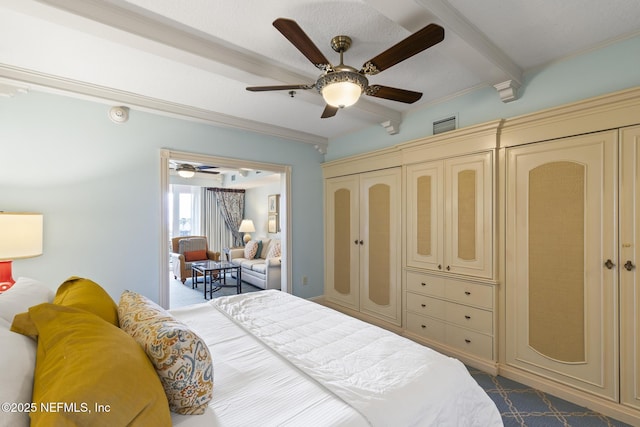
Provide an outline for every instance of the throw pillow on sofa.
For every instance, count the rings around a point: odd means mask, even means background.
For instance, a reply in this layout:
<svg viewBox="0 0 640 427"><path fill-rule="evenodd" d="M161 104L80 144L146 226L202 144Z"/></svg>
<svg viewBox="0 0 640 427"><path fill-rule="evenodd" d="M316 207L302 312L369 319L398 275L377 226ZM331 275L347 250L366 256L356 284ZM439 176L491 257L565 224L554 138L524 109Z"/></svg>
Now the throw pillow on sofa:
<svg viewBox="0 0 640 427"><path fill-rule="evenodd" d="M254 240L250 240L246 245L244 251L244 257L247 259L254 259L256 255L258 252L258 242Z"/></svg>
<svg viewBox="0 0 640 427"><path fill-rule="evenodd" d="M280 242L276 240L274 240L271 245L269 249L269 251L266 257L267 258L271 258L280 257L281 255L281 249Z"/></svg>

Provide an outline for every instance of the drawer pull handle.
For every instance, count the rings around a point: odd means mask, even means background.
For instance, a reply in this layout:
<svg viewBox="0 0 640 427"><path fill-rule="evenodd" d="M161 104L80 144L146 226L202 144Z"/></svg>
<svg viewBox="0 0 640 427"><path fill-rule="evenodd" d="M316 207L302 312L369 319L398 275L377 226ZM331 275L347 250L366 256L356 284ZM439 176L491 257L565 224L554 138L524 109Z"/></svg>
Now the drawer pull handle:
<svg viewBox="0 0 640 427"><path fill-rule="evenodd" d="M447 266L446 269L448 271L450 271L450 266Z"/></svg>
<svg viewBox="0 0 640 427"><path fill-rule="evenodd" d="M421 284L422 286L426 286L426 283L422 282Z"/></svg>
<svg viewBox="0 0 640 427"><path fill-rule="evenodd" d="M422 328L426 328L426 325L422 324L421 326Z"/></svg>
<svg viewBox="0 0 640 427"><path fill-rule="evenodd" d="M466 294L464 295L468 295L466 296L471 295L471 292L467 291L463 292Z"/></svg>
<svg viewBox="0 0 640 427"><path fill-rule="evenodd" d="M442 268L441 263L440 265L439 263L437 267L440 271Z"/></svg>
<svg viewBox="0 0 640 427"><path fill-rule="evenodd" d="M421 304L421 307L424 307L422 308L426 307L426 304Z"/></svg>
<svg viewBox="0 0 640 427"><path fill-rule="evenodd" d="M468 320L472 318L468 315L463 316L466 317L464 318Z"/></svg>
<svg viewBox="0 0 640 427"><path fill-rule="evenodd" d="M465 341L467 344L471 343L471 340L467 339L465 339Z"/></svg>

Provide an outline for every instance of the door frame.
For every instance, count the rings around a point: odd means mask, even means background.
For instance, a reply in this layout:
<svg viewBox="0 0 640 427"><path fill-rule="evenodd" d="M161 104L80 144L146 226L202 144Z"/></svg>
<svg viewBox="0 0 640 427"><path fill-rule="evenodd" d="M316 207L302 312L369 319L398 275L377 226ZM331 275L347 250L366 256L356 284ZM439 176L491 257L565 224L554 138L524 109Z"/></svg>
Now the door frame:
<svg viewBox="0 0 640 427"><path fill-rule="evenodd" d="M163 149L160 152L160 222L161 226L160 235L159 265L160 275L159 304L168 310L170 304L170 272L168 260L169 256L169 229L168 218L170 182L169 182L170 160L178 160L188 162L197 162L207 164L214 164L221 167L238 168L247 168L268 171L281 174L281 182L282 186L280 198L281 208L280 212L282 228L281 232L282 252L281 258L282 280L281 290L291 294L292 290L291 251L288 250L291 246L291 203L289 199L291 192L291 166L287 165L267 163L179 151Z"/></svg>

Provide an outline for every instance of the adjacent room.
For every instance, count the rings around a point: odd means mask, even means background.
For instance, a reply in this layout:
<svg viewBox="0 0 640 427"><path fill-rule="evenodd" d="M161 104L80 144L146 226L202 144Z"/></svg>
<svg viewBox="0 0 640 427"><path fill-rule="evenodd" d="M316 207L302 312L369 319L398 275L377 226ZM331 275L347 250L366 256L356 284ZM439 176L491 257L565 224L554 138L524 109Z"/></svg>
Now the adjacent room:
<svg viewBox="0 0 640 427"><path fill-rule="evenodd" d="M640 3L636 0L340 0L217 1L83 0L2 0L0 4L0 359L0 426L284 426L640 426L640 223Z"/></svg>
<svg viewBox="0 0 640 427"><path fill-rule="evenodd" d="M286 290L286 282L282 283L280 254L282 250L280 221L282 208L284 181L281 174L266 170L253 170L249 168L237 168L189 163L183 160L172 160L169 165L168 222L168 234L170 238L169 275L169 307L174 308L202 302L215 296L269 289ZM237 269L219 270L219 260L239 264L248 243L253 241L265 246L259 249L264 256L259 255L247 261L243 277L238 278ZM193 263L206 263L210 261L217 262L210 266L218 274L213 280L210 274L203 279L203 273L192 270ZM267 257L272 246L272 254L277 256Z"/></svg>

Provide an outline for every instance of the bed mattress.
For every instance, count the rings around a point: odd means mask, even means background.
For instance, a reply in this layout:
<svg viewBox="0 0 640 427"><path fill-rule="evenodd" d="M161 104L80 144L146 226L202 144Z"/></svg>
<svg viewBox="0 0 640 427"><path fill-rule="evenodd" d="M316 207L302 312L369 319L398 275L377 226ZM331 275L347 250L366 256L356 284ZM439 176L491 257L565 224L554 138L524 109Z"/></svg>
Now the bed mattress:
<svg viewBox="0 0 640 427"><path fill-rule="evenodd" d="M501 426L501 418L494 404L468 373L462 363L402 337L320 305L279 291L271 290L218 298L203 304L172 310L172 314L195 330L210 347L214 363L214 396L205 414L200 416L172 415L175 426L243 426L247 425L278 426Z"/></svg>

